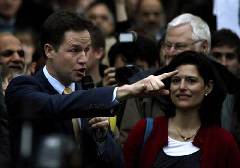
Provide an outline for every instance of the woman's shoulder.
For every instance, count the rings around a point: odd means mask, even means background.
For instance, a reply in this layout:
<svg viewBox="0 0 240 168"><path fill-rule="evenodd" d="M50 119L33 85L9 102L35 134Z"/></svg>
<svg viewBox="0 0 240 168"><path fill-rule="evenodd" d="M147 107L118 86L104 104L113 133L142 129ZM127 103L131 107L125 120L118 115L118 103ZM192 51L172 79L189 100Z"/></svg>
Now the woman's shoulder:
<svg viewBox="0 0 240 168"><path fill-rule="evenodd" d="M235 141L231 133L225 129L218 126L210 126L208 129L208 134L212 136L210 137L213 138L217 140L219 142L224 142L225 145L227 142L231 143Z"/></svg>

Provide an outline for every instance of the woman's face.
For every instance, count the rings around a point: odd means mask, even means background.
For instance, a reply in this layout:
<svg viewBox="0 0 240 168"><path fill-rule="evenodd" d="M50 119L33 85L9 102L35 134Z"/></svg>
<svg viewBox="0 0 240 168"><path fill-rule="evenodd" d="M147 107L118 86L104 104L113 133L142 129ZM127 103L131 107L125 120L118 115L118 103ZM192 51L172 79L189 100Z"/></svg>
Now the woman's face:
<svg viewBox="0 0 240 168"><path fill-rule="evenodd" d="M210 88L209 84L204 84L204 80L203 79L200 75L196 66L194 65L186 64L188 65L181 65L175 69L179 70L178 71L178 72L179 73L172 77L170 87L170 93L171 99L173 103L176 107L176 109L183 110L195 110L199 108L201 104L206 93L208 94L210 92Z"/></svg>

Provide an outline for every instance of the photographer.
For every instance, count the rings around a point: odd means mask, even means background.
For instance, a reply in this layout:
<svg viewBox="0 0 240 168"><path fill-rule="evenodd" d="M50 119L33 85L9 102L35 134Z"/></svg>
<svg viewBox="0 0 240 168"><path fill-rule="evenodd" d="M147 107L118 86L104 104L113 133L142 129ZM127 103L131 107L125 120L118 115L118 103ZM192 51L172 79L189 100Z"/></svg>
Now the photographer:
<svg viewBox="0 0 240 168"><path fill-rule="evenodd" d="M144 77L148 76L147 74L155 70L159 64L159 60L157 46L154 41L146 37L138 35L134 32L129 32L127 33L120 33L118 40L118 43L115 44L110 48L108 56L109 58L109 62L111 67L107 68L104 72L103 85L105 86L112 85L116 85L121 86L125 84L129 84L133 82L131 78L133 76L137 76L134 74L139 74L144 76ZM119 130L122 123L123 111L125 107L125 102L121 102L121 105L117 108L115 108L117 115L116 124ZM137 73L141 71L145 73ZM141 70L147 70L146 72Z"/></svg>
<svg viewBox="0 0 240 168"><path fill-rule="evenodd" d="M104 71L104 77L103 84L104 86L118 84L126 84L127 80L128 79L133 75L139 71L141 70L145 70L155 68L157 68L159 64L159 59L157 47L156 43L152 40L146 37L138 35L134 32L130 32L126 33L120 33L118 41L119 42L115 44L110 48L108 56L109 58L110 67L108 68ZM121 76L121 74L125 74L125 77ZM120 80L125 78L125 82ZM116 79L116 74L118 78L120 79ZM129 76L126 75L129 74ZM117 72L118 74L115 73Z"/></svg>

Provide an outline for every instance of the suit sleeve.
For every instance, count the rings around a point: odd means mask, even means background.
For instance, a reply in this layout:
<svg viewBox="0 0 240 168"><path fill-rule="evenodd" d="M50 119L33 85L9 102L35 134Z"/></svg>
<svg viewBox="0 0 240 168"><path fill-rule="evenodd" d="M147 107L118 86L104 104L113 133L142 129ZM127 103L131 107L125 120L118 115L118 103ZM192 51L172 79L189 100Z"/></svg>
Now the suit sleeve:
<svg viewBox="0 0 240 168"><path fill-rule="evenodd" d="M50 92L51 91L47 90L35 79L32 77L22 76L16 78L11 81L7 89L6 94L6 103L9 111L15 113L13 114L20 117L37 118L51 118L68 119L78 117L85 117L106 116L110 116L112 115L110 111L111 108L119 103L112 101L113 93L114 88L110 87L93 89L84 91L82 90L76 91L71 94L67 95L62 95Z"/></svg>

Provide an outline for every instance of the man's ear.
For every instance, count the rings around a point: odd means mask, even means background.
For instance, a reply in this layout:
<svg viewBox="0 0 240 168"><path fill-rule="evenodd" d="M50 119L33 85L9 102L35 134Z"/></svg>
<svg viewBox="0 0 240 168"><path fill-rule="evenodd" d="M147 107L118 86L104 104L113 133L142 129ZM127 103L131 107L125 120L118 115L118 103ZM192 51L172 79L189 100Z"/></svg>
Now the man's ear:
<svg viewBox="0 0 240 168"><path fill-rule="evenodd" d="M52 58L54 54L55 50L51 44L45 44L44 47L44 52L47 58Z"/></svg>
<svg viewBox="0 0 240 168"><path fill-rule="evenodd" d="M95 56L97 59L102 60L104 56L104 48L97 48L99 49L94 49L95 54L96 52Z"/></svg>
<svg viewBox="0 0 240 168"><path fill-rule="evenodd" d="M208 53L209 55L209 50L210 50L207 40L204 40L201 44L202 52L207 55Z"/></svg>
<svg viewBox="0 0 240 168"><path fill-rule="evenodd" d="M211 93L212 89L213 91L214 82L211 80L210 79L206 86L205 91L205 96L206 96Z"/></svg>

